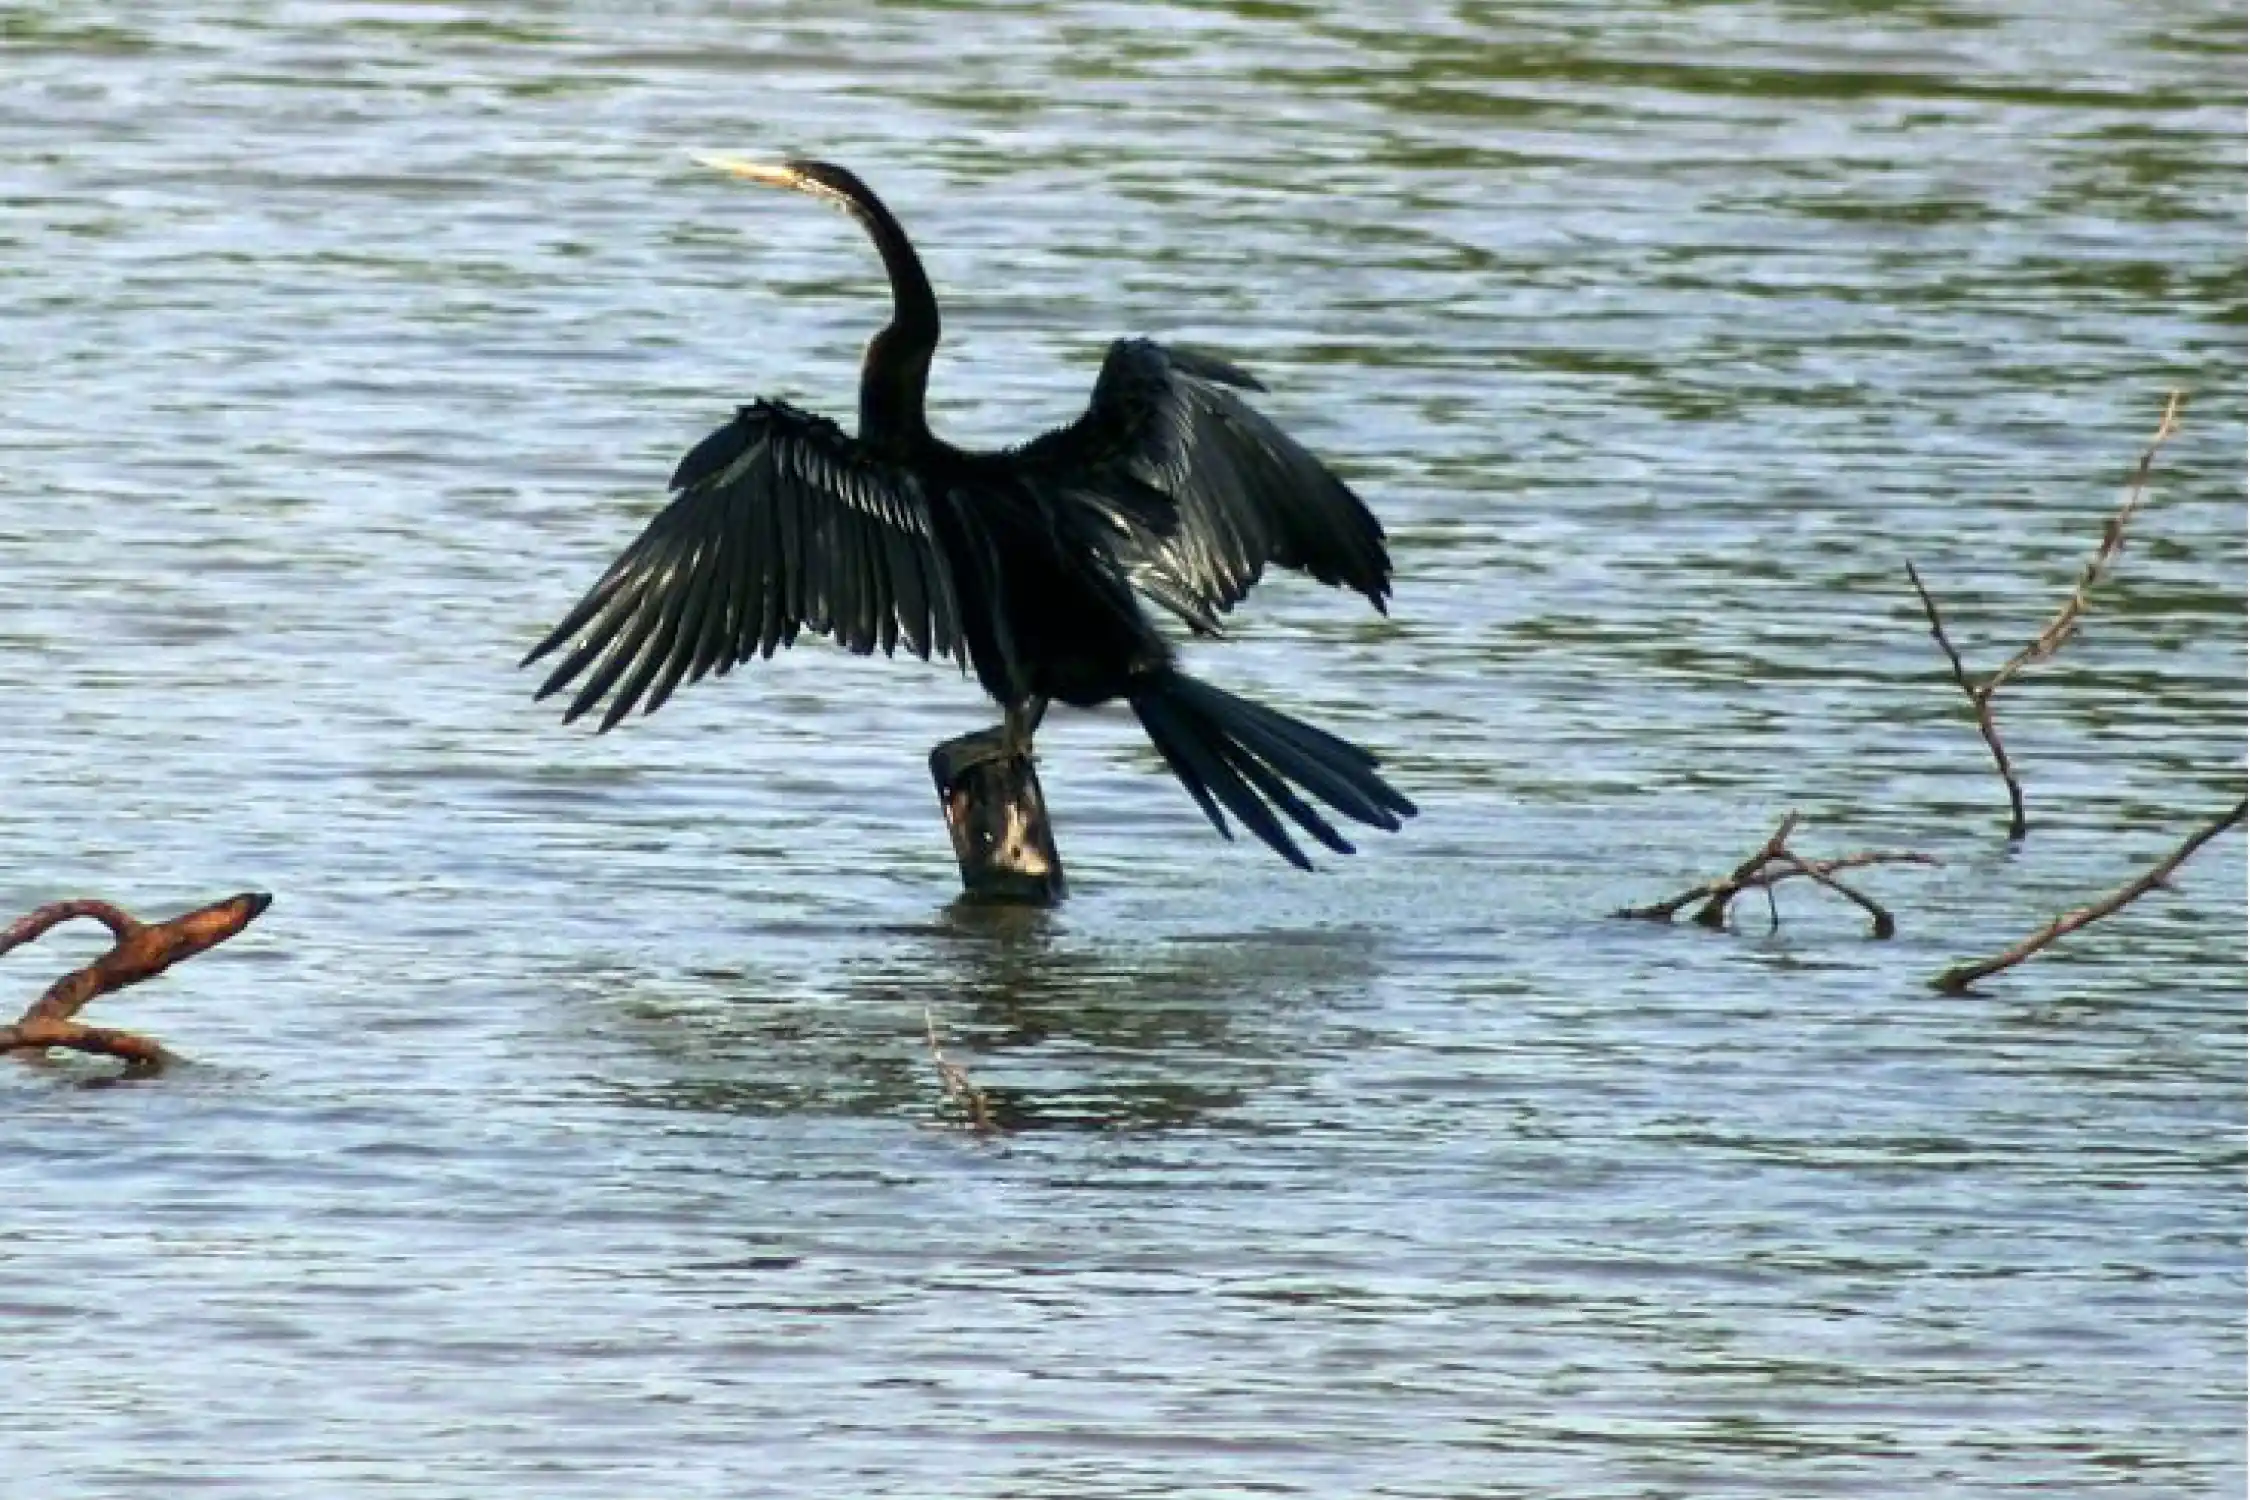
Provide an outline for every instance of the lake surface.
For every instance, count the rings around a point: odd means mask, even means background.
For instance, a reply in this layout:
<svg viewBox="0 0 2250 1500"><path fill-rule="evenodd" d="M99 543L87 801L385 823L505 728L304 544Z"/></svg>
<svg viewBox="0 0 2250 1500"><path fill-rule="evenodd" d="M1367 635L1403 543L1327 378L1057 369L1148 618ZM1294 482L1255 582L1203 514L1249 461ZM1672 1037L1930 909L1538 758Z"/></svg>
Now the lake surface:
<svg viewBox="0 0 2250 1500"><path fill-rule="evenodd" d="M89 1014L163 1037L190 1065L118 1088L90 1063L0 1068L0 1362L11 1411L4 1496L1664 1496L2241 1495L2244 1475L2244 853L2229 833L2163 891L1964 998L1925 981L2128 879L2241 793L2245 704L2243 14L2215 3L1207 5L160 3L107 11L57 1L0 12L0 914L83 893L161 916L248 887L277 901L239 940ZM690 149L827 155L863 169L922 243L949 320L932 399L957 441L1010 442L1079 410L1106 340L1133 331L1220 348L1266 378L1265 408L1354 479L1391 528L1400 581L1392 619L1298 578L1270 579L1193 668L1377 748L1424 815L1310 876L1214 835L1122 714L1057 716L1041 764L1075 895L1051 916L963 912L923 756L992 714L957 672L800 646L600 738L562 725L514 662L653 512L677 455L755 393L849 415L860 345L884 316L875 259L842 217L697 170ZM2075 577L2173 385L2191 405L2083 638L1999 699L2035 826L2011 853L2003 796L1901 573L1915 559L1980 669L2029 638ZM1946 863L1866 874L1902 930L1876 944L1850 906L1796 887L1725 935L1607 917L1733 866L1793 807L1804 853L1912 847ZM958 1129L929 1054L924 1013L1014 1128L987 1140ZM73 927L0 962L9 1005L101 948Z"/></svg>

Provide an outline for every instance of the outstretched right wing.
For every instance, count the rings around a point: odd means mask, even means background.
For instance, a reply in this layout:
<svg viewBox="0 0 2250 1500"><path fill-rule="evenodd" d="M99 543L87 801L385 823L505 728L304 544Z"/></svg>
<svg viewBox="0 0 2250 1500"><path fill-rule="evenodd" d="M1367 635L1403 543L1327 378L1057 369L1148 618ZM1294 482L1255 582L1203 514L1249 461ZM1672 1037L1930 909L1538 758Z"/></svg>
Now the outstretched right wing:
<svg viewBox="0 0 2250 1500"><path fill-rule="evenodd" d="M609 696L599 729L609 730L644 697L651 713L681 684L793 643L801 628L828 635L856 654L892 653L901 638L917 656L964 655L959 597L944 547L939 544L928 498L912 472L876 460L832 423L783 405L757 401L689 452L672 477L676 496L523 662L537 661L576 636L578 644L553 669L536 696L544 700L592 668L563 716L569 723Z"/></svg>
<svg viewBox="0 0 2250 1500"><path fill-rule="evenodd" d="M1258 580L1269 562L1304 571L1322 582L1350 587L1383 611L1390 591L1391 566L1381 525L1343 481L1248 402L1243 393L1264 389L1253 376L1222 359L1141 339L1120 339L1111 345L1083 417L1016 450L1017 458L1079 488L1106 492L1114 502L1153 492L1169 501L1177 523L1161 530L1130 531L1119 549L1141 590L1201 630L1217 632L1217 616L1230 610Z"/></svg>

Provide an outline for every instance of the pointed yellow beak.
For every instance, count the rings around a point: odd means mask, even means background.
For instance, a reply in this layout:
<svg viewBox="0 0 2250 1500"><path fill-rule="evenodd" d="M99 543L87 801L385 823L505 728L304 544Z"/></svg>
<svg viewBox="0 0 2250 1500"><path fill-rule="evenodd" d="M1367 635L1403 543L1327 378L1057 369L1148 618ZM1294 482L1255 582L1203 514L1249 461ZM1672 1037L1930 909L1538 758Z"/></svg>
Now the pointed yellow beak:
<svg viewBox="0 0 2250 1500"><path fill-rule="evenodd" d="M803 173L786 165L760 162L709 153L695 153L693 159L700 165L762 185L805 191L813 187Z"/></svg>

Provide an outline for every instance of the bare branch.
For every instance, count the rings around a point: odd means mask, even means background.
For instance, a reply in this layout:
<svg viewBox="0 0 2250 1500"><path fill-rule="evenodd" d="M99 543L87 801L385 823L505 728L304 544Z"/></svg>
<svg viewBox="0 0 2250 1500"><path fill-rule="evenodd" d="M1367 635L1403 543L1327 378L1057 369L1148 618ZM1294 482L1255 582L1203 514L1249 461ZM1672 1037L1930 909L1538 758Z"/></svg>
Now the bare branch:
<svg viewBox="0 0 2250 1500"><path fill-rule="evenodd" d="M948 1098L962 1111L971 1130L978 1134L996 1134L999 1128L985 1093L971 1079L964 1068L944 1057L933 1012L925 1005L925 1022L929 1048Z"/></svg>
<svg viewBox="0 0 2250 1500"><path fill-rule="evenodd" d="M1799 873L1817 879L1847 870L1885 864L1912 864L1931 867L1942 866L1940 858L1918 851L1894 850L1871 850L1828 859L1800 860L1793 853L1789 857L1804 868L1762 872L1753 883L1758 884L1773 884Z"/></svg>
<svg viewBox="0 0 2250 1500"><path fill-rule="evenodd" d="M92 917L111 930L114 946L96 961L57 980L13 1026L0 1026L0 1053L64 1048L118 1057L143 1070L160 1066L169 1056L157 1042L137 1034L80 1024L73 1017L94 998L153 978L172 965L236 936L270 905L270 895L246 892L161 923L143 924L114 904L85 898L44 905L0 931L0 954L36 938L67 919Z"/></svg>
<svg viewBox="0 0 2250 1500"><path fill-rule="evenodd" d="M1973 683L1958 652L1947 635L1936 602L1923 583L1915 565L1909 560L1905 568L1930 620L1931 632L1948 659L1954 678L1972 707L1979 732L1989 749L2008 792L2011 808L2009 841L2020 842L2028 833L2024 794L2000 735L1991 705L1989 687Z"/></svg>
<svg viewBox="0 0 2250 1500"><path fill-rule="evenodd" d="M1793 811L1784 817L1774 834L1758 852L1741 864L1730 877L1697 885L1668 900L1647 906L1624 908L1612 913L1616 917L1670 922L1682 909L1698 901L1723 899L1720 911L1723 920L1724 904L1745 888L1749 877L1773 858L1773 851L1782 845L1798 820L1798 814ZM1707 921L1700 911L1695 919L1707 926L1718 926L1717 922Z"/></svg>
<svg viewBox="0 0 2250 1500"><path fill-rule="evenodd" d="M1667 900L1647 906L1623 908L1613 914L1619 917L1668 922L1689 905L1703 903L1693 918L1698 924L1716 928L1722 926L1731 903L1746 890L1764 889L1771 905L1773 887L1790 878L1806 877L1858 904L1874 919L1874 936L1887 939L1895 934L1895 921L1883 907L1833 878L1840 871L1882 864L1938 865L1936 857L1913 851L1863 851L1825 860L1805 860L1789 849L1786 842L1800 819L1794 811L1786 815L1763 846L1725 878L1697 885Z"/></svg>
<svg viewBox="0 0 2250 1500"><path fill-rule="evenodd" d="M2037 636L1982 682L1974 681L1947 634L1937 604L1910 560L1906 570L1929 619L1931 632L1947 658L1953 677L1972 707L1980 733L1991 752L2010 798L2010 842L2022 842L2028 830L2023 790L1998 731L1991 701L1997 691L2027 668L2050 658L2075 634L2090 605L2090 594L2123 547L2126 526L2143 504L2156 455L2165 442L2177 431L2184 394L2176 389L2169 393L2159 424L2141 456L2120 509L2105 524L2102 537L2068 597Z"/></svg>
<svg viewBox="0 0 2250 1500"><path fill-rule="evenodd" d="M2196 831L2173 852L2148 871L2096 902L2063 914L2037 932L1993 957L1951 967L1931 981L1932 987L1947 993L1965 993L1979 980L2019 964L2061 938L2116 911L2150 891L2166 885L2174 871L2206 843L2229 827L2243 823L2250 801L2246 798Z"/></svg>
<svg viewBox="0 0 2250 1500"><path fill-rule="evenodd" d="M65 921L83 917L101 921L115 938L121 940L140 924L122 909L108 902L88 898L53 902L40 906L0 931L0 955L38 938L55 926Z"/></svg>
<svg viewBox="0 0 2250 1500"><path fill-rule="evenodd" d="M1620 908L1611 913L1614 917L1662 922L1670 922L1688 905L1707 898L1723 888L1725 882L1708 882L1691 888L1668 900L1643 906Z"/></svg>
<svg viewBox="0 0 2250 1500"><path fill-rule="evenodd" d="M1691 920L1714 930L1723 926L1727 908L1735 896L1748 886L1758 872L1783 854L1787 840L1799 821L1799 812L1792 810L1786 814L1763 846L1735 869L1725 882L1712 892Z"/></svg>
<svg viewBox="0 0 2250 1500"><path fill-rule="evenodd" d="M2075 633L2089 606L2089 591L2103 576L2122 547L2127 524L2142 505L2156 455L2165 442L2177 431L2183 392L2171 391L2157 428L2139 460L2122 507L2105 524L2101 542L2083 568L2072 591L2037 637L1995 671L1982 690L1987 698L2028 666L2050 659Z"/></svg>
<svg viewBox="0 0 2250 1500"><path fill-rule="evenodd" d="M1830 870L1818 868L1785 850L1782 856L1789 867L1788 873L1801 874L1861 906L1871 917L1873 938L1887 940L1895 936L1896 922L1891 913L1872 899L1836 879Z"/></svg>

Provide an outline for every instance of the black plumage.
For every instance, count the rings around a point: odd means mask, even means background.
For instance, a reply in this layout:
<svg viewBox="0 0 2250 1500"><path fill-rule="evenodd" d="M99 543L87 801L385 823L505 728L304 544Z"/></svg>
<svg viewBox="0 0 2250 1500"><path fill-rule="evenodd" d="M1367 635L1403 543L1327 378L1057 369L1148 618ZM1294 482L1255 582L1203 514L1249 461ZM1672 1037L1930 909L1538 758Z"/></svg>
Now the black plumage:
<svg viewBox="0 0 2250 1500"><path fill-rule="evenodd" d="M1016 457L1044 477L1106 472L1114 483L1146 485L1173 502L1178 523L1166 531L1129 537L1118 550L1138 587L1199 630L1216 633L1217 620L1247 593L1269 561L1363 593L1381 611L1391 589L1383 528L1342 481L1235 393L1266 389L1256 378L1225 360L1137 338L1112 343L1084 417L1015 450Z"/></svg>
<svg viewBox="0 0 2250 1500"><path fill-rule="evenodd" d="M801 630L829 636L848 650L958 659L1005 709L1009 734L1025 749L1050 699L1082 707L1126 699L1173 772L1223 834L1228 812L1294 864L1308 864L1276 810L1331 850L1352 848L1300 792L1352 820L1391 830L1415 808L1380 777L1373 755L1305 723L1184 676L1139 600L1153 601L1208 634L1274 563L1356 591L1384 609L1392 572L1382 528L1351 489L1245 400L1260 383L1224 360L1135 338L1112 344L1083 417L1011 451L971 453L937 439L926 425L926 380L941 324L926 274L895 218L853 173L803 160L771 165L715 160L711 164L755 182L807 192L843 207L866 228L890 273L894 318L870 343L862 373L859 433L777 402L755 401L685 455L672 478L673 499L525 660L530 663L570 644L541 687L540 698L574 686L566 721L601 706L604 731L638 706L653 712L681 685L791 644Z"/></svg>

